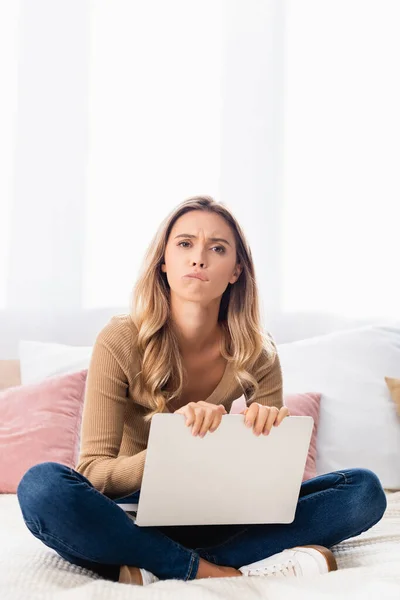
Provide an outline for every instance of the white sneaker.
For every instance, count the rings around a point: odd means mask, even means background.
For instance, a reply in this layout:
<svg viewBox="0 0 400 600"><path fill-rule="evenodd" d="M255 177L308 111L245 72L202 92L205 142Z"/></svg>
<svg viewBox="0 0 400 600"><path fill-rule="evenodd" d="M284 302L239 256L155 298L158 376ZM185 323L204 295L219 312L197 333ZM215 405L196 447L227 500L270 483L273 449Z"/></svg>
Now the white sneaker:
<svg viewBox="0 0 400 600"><path fill-rule="evenodd" d="M290 576L301 576L317 574L323 574L332 571L337 570L337 565L336 560L333 554L329 549L322 546L314 545L308 545L304 546L298 546L288 549L256 562L240 567L239 570L245 576L265 576L272 575L277 577Z"/></svg>
<svg viewBox="0 0 400 600"><path fill-rule="evenodd" d="M153 583L159 581L159 577L158 579L154 574L149 571L142 568L140 568L141 576L142 574L143 585L145 585Z"/></svg>

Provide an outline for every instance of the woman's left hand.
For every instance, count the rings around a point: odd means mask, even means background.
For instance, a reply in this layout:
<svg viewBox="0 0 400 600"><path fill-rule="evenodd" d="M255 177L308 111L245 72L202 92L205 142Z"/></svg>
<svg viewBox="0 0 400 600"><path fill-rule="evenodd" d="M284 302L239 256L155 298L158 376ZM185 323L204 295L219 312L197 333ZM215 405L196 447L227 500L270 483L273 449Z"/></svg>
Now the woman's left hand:
<svg viewBox="0 0 400 600"><path fill-rule="evenodd" d="M253 433L258 436L262 433L268 435L272 426L278 426L285 417L289 416L289 409L285 406L283 406L279 409L275 407L268 407L255 402L253 402L250 406L240 413L245 415L245 423L248 428L253 427Z"/></svg>

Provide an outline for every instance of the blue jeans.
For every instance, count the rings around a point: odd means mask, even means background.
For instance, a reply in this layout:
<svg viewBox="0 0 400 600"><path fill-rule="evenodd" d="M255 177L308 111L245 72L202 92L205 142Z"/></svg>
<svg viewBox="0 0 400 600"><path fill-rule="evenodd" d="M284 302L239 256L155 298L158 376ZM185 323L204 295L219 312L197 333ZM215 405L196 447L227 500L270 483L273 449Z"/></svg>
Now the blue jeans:
<svg viewBox="0 0 400 600"><path fill-rule="evenodd" d="M292 546L315 544L330 547L367 530L381 519L387 506L386 497L378 476L369 469L355 468L332 472L302 482L294 521L289 524L214 525L139 527L116 503L120 498L111 499L96 489L87 478L73 469L56 462L44 462L31 467L23 476L18 486L17 494L24 521L31 533L69 562L91 570L107 580L118 581L120 565L132 565L147 569L160 579L173 579L190 580L196 578L200 557L215 564L237 568L272 555ZM140 490L129 496L121 497L126 502L138 503Z"/></svg>

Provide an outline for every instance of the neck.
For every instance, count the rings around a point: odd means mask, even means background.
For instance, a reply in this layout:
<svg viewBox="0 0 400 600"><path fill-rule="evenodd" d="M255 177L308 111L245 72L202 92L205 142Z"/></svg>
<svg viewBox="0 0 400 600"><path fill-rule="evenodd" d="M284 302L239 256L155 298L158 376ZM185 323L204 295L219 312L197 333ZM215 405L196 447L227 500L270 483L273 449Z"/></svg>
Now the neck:
<svg viewBox="0 0 400 600"><path fill-rule="evenodd" d="M170 305L170 321L177 339L181 353L188 356L195 354L208 352L219 345L223 331L221 324L218 322L218 318L220 303L219 298L204 307L197 303L184 301L172 293Z"/></svg>

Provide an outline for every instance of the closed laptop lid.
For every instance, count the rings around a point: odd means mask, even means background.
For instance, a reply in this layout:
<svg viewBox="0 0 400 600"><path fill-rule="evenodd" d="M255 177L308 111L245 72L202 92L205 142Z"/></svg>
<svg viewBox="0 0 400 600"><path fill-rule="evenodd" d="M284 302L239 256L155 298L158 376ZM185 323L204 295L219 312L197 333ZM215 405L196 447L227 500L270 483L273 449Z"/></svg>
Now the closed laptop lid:
<svg viewBox="0 0 400 600"><path fill-rule="evenodd" d="M185 416L181 414L156 413L152 418L138 508L136 524L140 526L277 523L293 523L306 462L314 421L311 416L288 416L276 427L272 427L269 436L256 436L252 429L245 426L243 415L223 415L221 423L214 433L208 432L204 438L192 435L192 427L185 427Z"/></svg>

